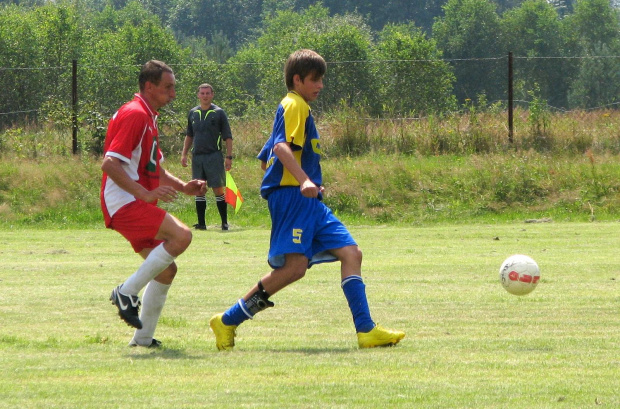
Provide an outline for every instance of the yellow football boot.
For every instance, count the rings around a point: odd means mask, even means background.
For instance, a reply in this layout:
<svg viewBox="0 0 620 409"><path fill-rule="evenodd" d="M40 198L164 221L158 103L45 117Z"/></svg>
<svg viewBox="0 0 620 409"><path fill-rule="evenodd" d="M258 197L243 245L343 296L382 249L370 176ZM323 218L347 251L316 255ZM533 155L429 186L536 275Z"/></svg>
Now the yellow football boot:
<svg viewBox="0 0 620 409"><path fill-rule="evenodd" d="M405 337L405 333L401 331L396 331L384 328L377 324L371 331L364 333L358 332L357 335L359 348L364 348L383 347L392 346L396 344Z"/></svg>
<svg viewBox="0 0 620 409"><path fill-rule="evenodd" d="M232 350L235 344L234 341L237 325L225 325L222 320L223 312L214 316L210 320L210 327L214 334L216 338L216 345L219 350Z"/></svg>

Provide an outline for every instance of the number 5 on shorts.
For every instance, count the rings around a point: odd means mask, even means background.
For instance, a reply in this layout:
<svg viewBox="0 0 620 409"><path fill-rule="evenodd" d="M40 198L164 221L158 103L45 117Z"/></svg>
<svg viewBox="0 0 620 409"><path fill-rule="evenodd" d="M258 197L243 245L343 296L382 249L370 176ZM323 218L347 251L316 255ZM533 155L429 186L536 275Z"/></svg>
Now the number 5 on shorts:
<svg viewBox="0 0 620 409"><path fill-rule="evenodd" d="M298 244L301 243L301 238L303 230L301 229L293 229L293 242Z"/></svg>

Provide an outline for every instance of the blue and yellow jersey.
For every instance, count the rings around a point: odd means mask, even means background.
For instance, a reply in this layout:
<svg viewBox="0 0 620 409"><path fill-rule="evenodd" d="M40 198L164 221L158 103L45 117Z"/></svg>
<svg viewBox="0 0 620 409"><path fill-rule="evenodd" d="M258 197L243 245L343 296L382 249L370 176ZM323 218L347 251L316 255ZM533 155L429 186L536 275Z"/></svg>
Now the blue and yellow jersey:
<svg viewBox="0 0 620 409"><path fill-rule="evenodd" d="M293 176L282 164L274 153L273 148L276 144L283 142L289 143L297 162L317 187L322 185L322 177L320 163L320 152L319 136L308 103L296 93L291 91L283 99L279 105L275 115L272 133L259 154L257 158L267 164L261 187L261 196L266 199L273 190L285 186L300 186Z"/></svg>

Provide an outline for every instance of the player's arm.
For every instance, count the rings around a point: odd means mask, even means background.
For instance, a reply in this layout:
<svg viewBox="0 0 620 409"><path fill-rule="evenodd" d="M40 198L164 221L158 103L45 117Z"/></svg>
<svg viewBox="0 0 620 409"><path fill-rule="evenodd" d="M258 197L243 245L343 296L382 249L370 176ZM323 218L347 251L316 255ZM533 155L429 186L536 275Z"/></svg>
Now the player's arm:
<svg viewBox="0 0 620 409"><path fill-rule="evenodd" d="M295 158L292 150L290 146L287 142L279 142L274 147L274 153L285 167L297 181L299 183L301 192L303 196L311 198L316 198L323 189L312 182L304 170L300 166Z"/></svg>
<svg viewBox="0 0 620 409"><path fill-rule="evenodd" d="M226 114L224 110L220 110L220 133L222 138L226 144L226 149L225 168L227 171L231 169L232 165L233 149L233 142L232 133L228 119Z"/></svg>
<svg viewBox="0 0 620 409"><path fill-rule="evenodd" d="M184 141L182 154L181 159L181 163L183 167L187 167L187 157L193 143L193 135L194 137L192 120L191 119L194 111L193 109L188 113L186 132L186 136Z"/></svg>
<svg viewBox="0 0 620 409"><path fill-rule="evenodd" d="M186 135L184 142L183 147L181 158L181 163L183 167L187 167L188 162L187 161L188 153L192 145L193 139L190 135Z"/></svg>
<svg viewBox="0 0 620 409"><path fill-rule="evenodd" d="M174 188L170 186L159 186L156 190L150 191L145 188L129 176L123 167L122 162L118 157L106 156L103 161L101 167L102 171L106 173L108 177L114 181L119 187L131 194L138 199L151 203L157 200L162 200L168 202L173 200L176 196L176 192Z"/></svg>
<svg viewBox="0 0 620 409"><path fill-rule="evenodd" d="M225 168L228 172L230 170L232 166L233 148L233 142L232 138L228 138L227 140L226 138L226 151Z"/></svg>
<svg viewBox="0 0 620 409"><path fill-rule="evenodd" d="M186 183L181 180L160 166L160 187L170 187L177 191L182 192L188 195L196 195L203 196L206 192L206 183L203 181L194 179Z"/></svg>

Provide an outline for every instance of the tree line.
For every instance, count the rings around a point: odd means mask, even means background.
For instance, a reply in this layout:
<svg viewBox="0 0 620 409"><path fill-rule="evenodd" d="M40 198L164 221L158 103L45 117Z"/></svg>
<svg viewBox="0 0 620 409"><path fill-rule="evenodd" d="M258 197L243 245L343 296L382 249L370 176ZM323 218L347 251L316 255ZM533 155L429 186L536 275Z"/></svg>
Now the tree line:
<svg viewBox="0 0 620 409"><path fill-rule="evenodd" d="M271 113L285 91L282 79L282 65L289 53L298 48L313 48L329 62L324 91L316 106L319 112L353 108L359 113L379 117L409 116L448 112L477 99L479 107L506 100L506 56L510 50L515 55L515 86L518 97L542 100L557 108L617 107L620 100L620 12L609 0L524 0L372 1L326 0L321 3L297 0L236 0L218 1L161 0L131 1L64 0L40 3L36 0L28 4L3 3L0 7L0 125L6 127L26 117L34 118L70 110L72 61L77 59L80 119L98 128L136 89L138 67L151 58L160 59L174 67L178 82L177 99L170 107L172 120L183 122L186 110L196 104L195 87L204 81L214 84L217 102L232 115L249 117ZM70 116L55 115L56 122ZM6 115L19 112L32 113L25 115Z"/></svg>

